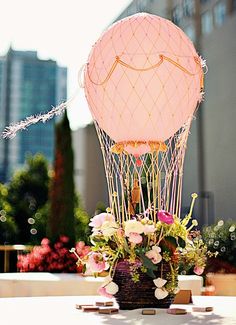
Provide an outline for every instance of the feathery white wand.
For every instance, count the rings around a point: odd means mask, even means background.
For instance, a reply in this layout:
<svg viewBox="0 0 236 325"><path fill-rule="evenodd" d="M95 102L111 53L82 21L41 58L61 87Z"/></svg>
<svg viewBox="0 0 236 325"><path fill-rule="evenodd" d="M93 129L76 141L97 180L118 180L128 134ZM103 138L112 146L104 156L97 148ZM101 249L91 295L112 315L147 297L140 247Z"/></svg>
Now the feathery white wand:
<svg viewBox="0 0 236 325"><path fill-rule="evenodd" d="M24 120L14 123L11 124L5 128L1 135L3 137L1 138L6 138L11 139L15 137L18 131L21 131L26 129L31 125L35 124L39 122L43 122L44 123L49 120L56 116L60 115L64 113L65 109L67 109L69 104L73 101L78 93L76 91L75 95L65 102L63 102L57 106L52 108L51 110L45 113L41 113L36 115L32 115L25 118Z"/></svg>

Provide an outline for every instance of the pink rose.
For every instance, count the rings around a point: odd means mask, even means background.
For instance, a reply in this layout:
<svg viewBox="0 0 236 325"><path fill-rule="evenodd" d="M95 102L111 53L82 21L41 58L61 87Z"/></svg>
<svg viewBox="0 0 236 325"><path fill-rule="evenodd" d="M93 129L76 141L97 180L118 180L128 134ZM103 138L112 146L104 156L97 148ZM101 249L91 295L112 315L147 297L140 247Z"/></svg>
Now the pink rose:
<svg viewBox="0 0 236 325"><path fill-rule="evenodd" d="M164 223L168 224L172 224L174 223L174 219L173 215L168 212L164 210L159 210L158 213L158 220Z"/></svg>
<svg viewBox="0 0 236 325"><path fill-rule="evenodd" d="M99 272L99 273L103 271L109 267L109 266L104 257L101 253L94 253L94 252L89 255L89 259L88 260L89 266L92 272Z"/></svg>
<svg viewBox="0 0 236 325"><path fill-rule="evenodd" d="M203 267L195 266L194 269L194 273L198 275L200 275L204 272L204 268Z"/></svg>
<svg viewBox="0 0 236 325"><path fill-rule="evenodd" d="M113 295L112 295L107 292L105 287L100 287L98 290L98 294L99 294L108 298L113 298Z"/></svg>
<svg viewBox="0 0 236 325"><path fill-rule="evenodd" d="M96 228L100 228L105 221L115 221L115 219L113 215L108 213L103 213L96 215L92 218L91 219L90 224L89 222L89 226Z"/></svg>
<svg viewBox="0 0 236 325"><path fill-rule="evenodd" d="M143 239L141 235L137 233L133 232L130 232L129 234L129 238L128 236L130 242L135 244L139 244L141 243Z"/></svg>

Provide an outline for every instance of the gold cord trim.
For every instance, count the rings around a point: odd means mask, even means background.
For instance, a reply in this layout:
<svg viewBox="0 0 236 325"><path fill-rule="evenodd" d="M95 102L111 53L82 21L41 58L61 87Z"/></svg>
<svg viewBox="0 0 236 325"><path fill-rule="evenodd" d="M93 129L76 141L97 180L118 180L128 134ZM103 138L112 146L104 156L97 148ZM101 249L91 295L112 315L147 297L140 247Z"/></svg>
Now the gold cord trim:
<svg viewBox="0 0 236 325"><path fill-rule="evenodd" d="M122 153L127 154L126 150L126 146L132 146L133 148L137 148L141 145L148 145L150 148L150 152L160 152L158 151L165 152L167 149L167 147L165 143L164 142L156 141L127 141L123 142L119 142L115 144L110 148L111 152L116 154L120 154Z"/></svg>
<svg viewBox="0 0 236 325"><path fill-rule="evenodd" d="M151 70L155 68L158 68L164 61L168 61L170 63L174 65L185 73L191 76L201 73L202 70L201 63L198 57L194 57L195 64L196 63L199 67L199 71L195 73L193 73L189 71L177 62L166 56L160 54L159 56L160 60L155 64L149 67L145 68L136 68L128 64L121 60L119 56L116 56L116 58L111 68L106 77L101 83L97 83L92 80L88 71L88 73L89 80L95 85L100 86L104 85L110 78L117 66L119 64L131 70L143 72ZM88 66L87 65L87 70L88 70ZM202 75L201 78L202 79ZM202 84L202 80L201 81Z"/></svg>

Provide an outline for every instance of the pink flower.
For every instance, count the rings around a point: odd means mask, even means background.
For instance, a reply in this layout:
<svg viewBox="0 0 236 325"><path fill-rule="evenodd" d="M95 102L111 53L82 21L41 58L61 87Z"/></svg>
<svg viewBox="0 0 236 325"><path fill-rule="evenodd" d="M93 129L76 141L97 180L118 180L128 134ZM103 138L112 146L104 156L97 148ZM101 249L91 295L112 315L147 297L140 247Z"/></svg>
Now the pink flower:
<svg viewBox="0 0 236 325"><path fill-rule="evenodd" d="M124 236L124 230L121 228L120 227L117 231L117 236L122 237Z"/></svg>
<svg viewBox="0 0 236 325"><path fill-rule="evenodd" d="M168 224L172 224L174 223L174 219L173 215L168 212L164 210L159 210L158 213L158 220L164 223Z"/></svg>
<svg viewBox="0 0 236 325"><path fill-rule="evenodd" d="M108 268L109 266L107 262L106 263L104 256L100 253L96 253L94 252L89 255L88 263L90 268L92 272L101 272Z"/></svg>
<svg viewBox="0 0 236 325"><path fill-rule="evenodd" d="M43 245L49 245L50 242L48 238L43 238L41 242L41 245L45 246Z"/></svg>
<svg viewBox="0 0 236 325"><path fill-rule="evenodd" d="M113 215L108 213L103 213L96 215L92 218L91 219L90 224L89 222L89 226L96 228L100 228L105 221L115 221L115 219Z"/></svg>
<svg viewBox="0 0 236 325"><path fill-rule="evenodd" d="M130 242L135 244L139 244L141 243L143 239L141 235L137 233L133 232L130 232L129 234L129 238L128 236Z"/></svg>
<svg viewBox="0 0 236 325"><path fill-rule="evenodd" d="M195 266L194 269L194 273L198 275L200 275L204 272L204 268L203 267Z"/></svg>
<svg viewBox="0 0 236 325"><path fill-rule="evenodd" d="M107 292L105 287L100 287L98 290L98 294L99 294L108 298L113 298L113 295L112 295Z"/></svg>
<svg viewBox="0 0 236 325"><path fill-rule="evenodd" d="M85 246L85 243L83 241L79 241L76 245L76 249L77 248L82 250Z"/></svg>
<svg viewBox="0 0 236 325"><path fill-rule="evenodd" d="M154 264L158 264L162 259L162 257L160 253L161 251L160 247L156 246L153 246L151 251L146 252L145 256L146 255L153 263Z"/></svg>
<svg viewBox="0 0 236 325"><path fill-rule="evenodd" d="M68 243L69 242L69 238L67 236L61 235L63 236L60 236L59 240L63 243Z"/></svg>

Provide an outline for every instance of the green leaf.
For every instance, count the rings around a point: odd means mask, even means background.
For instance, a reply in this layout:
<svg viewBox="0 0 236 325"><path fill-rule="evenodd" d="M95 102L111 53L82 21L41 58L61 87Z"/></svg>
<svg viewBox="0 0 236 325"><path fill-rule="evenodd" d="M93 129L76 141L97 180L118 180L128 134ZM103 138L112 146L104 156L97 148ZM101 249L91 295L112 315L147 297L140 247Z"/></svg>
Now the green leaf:
<svg viewBox="0 0 236 325"><path fill-rule="evenodd" d="M82 270L83 275L86 271L86 264L84 264Z"/></svg>
<svg viewBox="0 0 236 325"><path fill-rule="evenodd" d="M130 253L130 250L126 239L124 237L124 250L128 253Z"/></svg>
<svg viewBox="0 0 236 325"><path fill-rule="evenodd" d="M155 270L157 270L157 266L154 264L153 263L150 259L143 254L140 254L139 256L143 263L143 265L148 269L157 271Z"/></svg>
<svg viewBox="0 0 236 325"><path fill-rule="evenodd" d="M168 237L163 237L165 238L161 241L160 245L162 249L162 251L167 251L171 253L172 254L176 249L178 245L177 246L177 242L175 238L171 236L166 236Z"/></svg>
<svg viewBox="0 0 236 325"><path fill-rule="evenodd" d="M146 274L152 278L155 279L156 277L156 276L153 271L154 270L148 269L147 270Z"/></svg>
<svg viewBox="0 0 236 325"><path fill-rule="evenodd" d="M102 238L100 237L102 236L92 236L91 235L90 240L93 245L99 244L98 245L104 244L105 240Z"/></svg>
<svg viewBox="0 0 236 325"><path fill-rule="evenodd" d="M185 248L186 244L185 240L180 237L178 237L178 244L181 248Z"/></svg>

